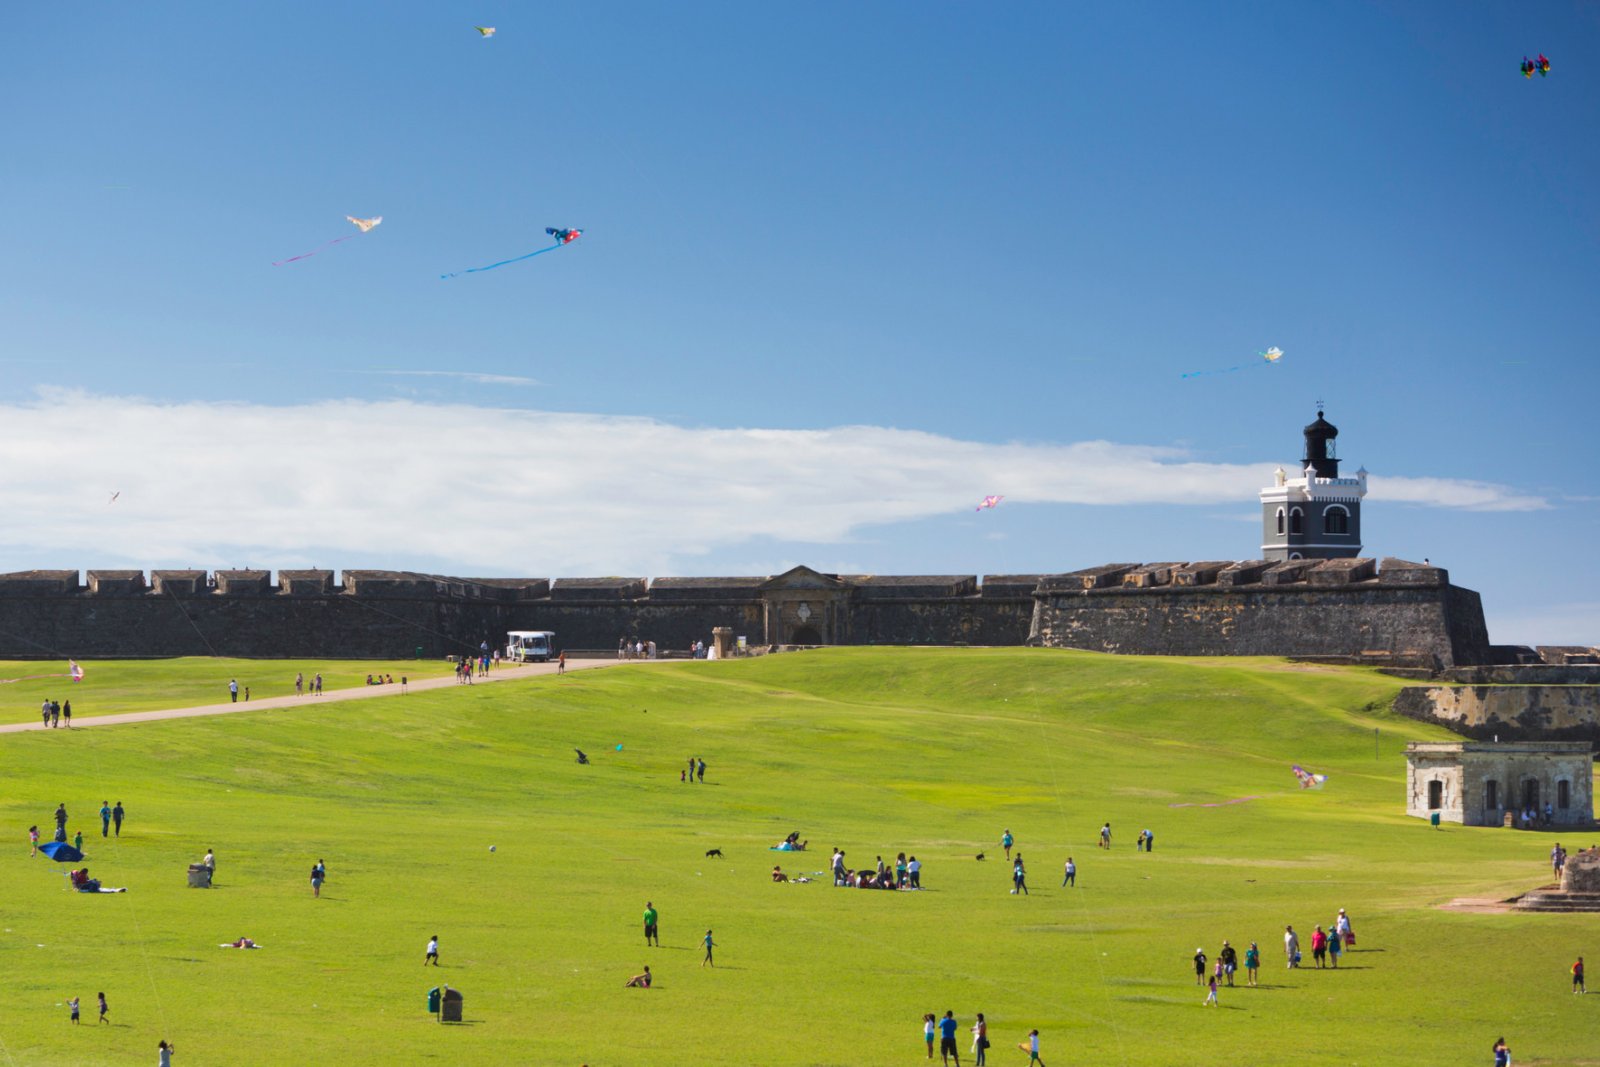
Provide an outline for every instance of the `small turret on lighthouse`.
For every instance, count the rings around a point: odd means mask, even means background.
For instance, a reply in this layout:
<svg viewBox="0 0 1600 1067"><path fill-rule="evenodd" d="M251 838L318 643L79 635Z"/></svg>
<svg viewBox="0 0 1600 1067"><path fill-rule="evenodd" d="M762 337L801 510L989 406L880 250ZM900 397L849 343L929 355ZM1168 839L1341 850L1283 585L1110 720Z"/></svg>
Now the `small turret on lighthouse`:
<svg viewBox="0 0 1600 1067"><path fill-rule="evenodd" d="M1366 492L1367 471L1362 469L1352 478L1339 478L1335 441L1339 430L1325 419L1319 407L1316 420L1304 428L1304 453L1299 469L1292 476L1281 468L1274 472L1274 484L1260 491L1263 513L1262 558L1270 560L1346 558L1361 554L1360 507Z"/></svg>

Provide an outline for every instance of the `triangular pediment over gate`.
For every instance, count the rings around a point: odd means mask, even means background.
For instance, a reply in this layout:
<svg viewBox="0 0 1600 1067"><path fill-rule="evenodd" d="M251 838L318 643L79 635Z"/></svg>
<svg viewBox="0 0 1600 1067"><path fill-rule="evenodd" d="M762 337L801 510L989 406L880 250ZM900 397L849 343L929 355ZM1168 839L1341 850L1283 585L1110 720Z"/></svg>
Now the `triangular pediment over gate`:
<svg viewBox="0 0 1600 1067"><path fill-rule="evenodd" d="M804 565L800 565L770 579L761 586L762 592L771 592L793 590L816 590L840 592L850 589L851 585L834 576L818 572Z"/></svg>

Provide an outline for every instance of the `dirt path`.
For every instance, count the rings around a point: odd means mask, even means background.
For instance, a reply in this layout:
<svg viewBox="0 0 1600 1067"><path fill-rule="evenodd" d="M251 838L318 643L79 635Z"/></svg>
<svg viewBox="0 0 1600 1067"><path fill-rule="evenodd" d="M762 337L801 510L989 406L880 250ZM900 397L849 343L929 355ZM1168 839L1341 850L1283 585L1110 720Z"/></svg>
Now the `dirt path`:
<svg viewBox="0 0 1600 1067"><path fill-rule="evenodd" d="M398 683L379 686L362 686L326 691L320 696L291 696L98 716L81 717L75 720L72 729L218 715L316 705L333 702L403 696L401 688ZM487 676L474 679L474 686L553 674L557 673L557 663L498 666ZM408 691L422 691L457 686L454 675L411 681L407 687ZM569 660L567 672L617 665L617 660ZM0 725L0 734L47 729L41 721L15 724Z"/></svg>

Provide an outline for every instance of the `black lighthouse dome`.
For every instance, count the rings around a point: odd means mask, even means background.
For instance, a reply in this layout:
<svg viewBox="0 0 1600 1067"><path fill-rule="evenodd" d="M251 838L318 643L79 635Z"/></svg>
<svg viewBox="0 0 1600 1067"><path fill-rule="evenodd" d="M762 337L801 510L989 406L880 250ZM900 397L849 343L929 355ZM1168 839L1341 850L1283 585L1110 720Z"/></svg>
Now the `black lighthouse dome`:
<svg viewBox="0 0 1600 1067"><path fill-rule="evenodd" d="M1323 412L1319 410L1315 421L1304 428L1305 450L1301 467L1312 467L1318 478L1338 478L1338 463L1334 441L1338 435L1338 429L1324 418Z"/></svg>

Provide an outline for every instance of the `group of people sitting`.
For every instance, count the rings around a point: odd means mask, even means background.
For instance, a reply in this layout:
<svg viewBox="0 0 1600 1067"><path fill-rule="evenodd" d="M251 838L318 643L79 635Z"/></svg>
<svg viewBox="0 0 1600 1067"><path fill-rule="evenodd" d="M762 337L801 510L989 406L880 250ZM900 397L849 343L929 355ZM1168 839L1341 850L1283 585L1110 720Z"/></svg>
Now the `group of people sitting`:
<svg viewBox="0 0 1600 1067"><path fill-rule="evenodd" d="M394 684L393 676L380 673L376 675L372 674L367 675L365 684L369 686L375 685ZM402 678L402 685L405 685L405 678Z"/></svg>
<svg viewBox="0 0 1600 1067"><path fill-rule="evenodd" d="M844 851L836 847L832 860L832 868L835 886L868 889L888 889L919 890L921 865L914 855L909 857L903 851L897 855L893 866L887 865L881 856L877 856L875 869L859 870L849 870L844 865Z"/></svg>
<svg viewBox="0 0 1600 1067"><path fill-rule="evenodd" d="M801 840L798 830L787 836L784 841L770 849L778 851L805 851L809 840Z"/></svg>
<svg viewBox="0 0 1600 1067"><path fill-rule="evenodd" d="M100 879L90 879L87 867L81 869L71 871L70 876L71 883L76 891L98 893L101 887Z"/></svg>

